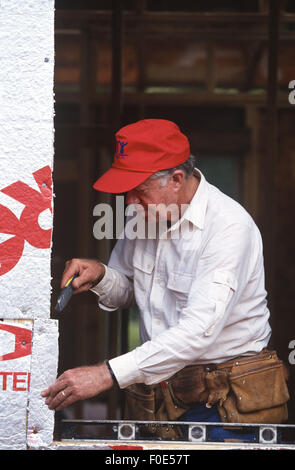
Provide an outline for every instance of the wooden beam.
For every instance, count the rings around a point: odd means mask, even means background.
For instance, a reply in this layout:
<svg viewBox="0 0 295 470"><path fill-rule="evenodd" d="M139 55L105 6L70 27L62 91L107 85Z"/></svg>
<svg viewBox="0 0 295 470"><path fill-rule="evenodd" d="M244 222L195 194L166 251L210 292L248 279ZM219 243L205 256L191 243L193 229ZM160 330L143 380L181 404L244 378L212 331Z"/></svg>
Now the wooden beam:
<svg viewBox="0 0 295 470"><path fill-rule="evenodd" d="M112 19L112 73L111 96L111 118L110 129L113 135L119 129L121 121L122 105L122 58L123 36L123 23L122 2L119 0L113 0ZM108 357L109 359L118 355L118 328L119 314L117 310L109 316ZM108 394L108 410L107 408L108 419L115 419L119 404L118 392L117 389L111 389ZM114 196L111 200L114 209Z"/></svg>
<svg viewBox="0 0 295 470"><path fill-rule="evenodd" d="M277 101L278 46L279 38L279 19L280 13L279 2L276 0L269 0L269 17L268 32L269 36L268 47L268 81L267 104L267 115L266 119L267 129L267 139L263 161L263 172L260 172L264 179L260 182L260 186L263 190L261 212L261 225L263 236L265 259L265 266L266 288L268 292L268 297L269 307L272 314L271 318L274 334L275 335L274 323L278 314L275 310L275 286L276 232L276 222L277 224L276 209L277 203L276 196L275 177L277 166L278 140Z"/></svg>
<svg viewBox="0 0 295 470"><path fill-rule="evenodd" d="M260 110L250 106L245 108L245 123L249 131L249 135L250 141L249 146L244 155L244 168L243 175L244 179L243 183L244 191L243 204L245 208L257 222L258 219L259 209L259 201L258 197L259 187L259 163L261 156L259 145L260 127L261 120L259 114Z"/></svg>
<svg viewBox="0 0 295 470"><path fill-rule="evenodd" d="M170 23L175 23L182 24L183 29L186 29L187 24L204 24L204 23L216 25L232 23L236 25L241 24L254 26L255 25L264 25L267 27L269 18L268 13L255 13L227 12L185 12L181 11L175 12L168 11L164 12L149 11L144 8L140 8L141 16L141 23L157 22L162 24L163 22ZM56 28L62 30L70 24L82 24L86 22L92 25L103 23L110 25L112 17L112 11L104 10L84 10L72 9L70 10L56 9ZM128 23L138 18L138 8L134 11L123 11L124 21ZM291 13L281 12L280 21L284 23L295 23L295 13Z"/></svg>
<svg viewBox="0 0 295 470"><path fill-rule="evenodd" d="M239 89L243 92L246 92L252 88L253 81L260 61L264 52L266 45L262 42L263 43L258 43L258 45L252 44L251 43L250 52L251 57L250 58L246 75L242 87Z"/></svg>
<svg viewBox="0 0 295 470"><path fill-rule="evenodd" d="M219 91L221 92L195 91L184 92L180 91L162 92L139 91L125 92L123 93L125 105L136 105L140 104L145 106L159 104L157 105L174 106L178 105L192 107L202 104L218 106L246 106L251 105L263 108L267 106L267 91L259 93L250 93L241 91L234 92ZM59 92L58 89L55 93L57 103L77 103L79 100L79 93L75 94L71 92ZM95 103L101 105L110 105L111 99L111 94L106 92L97 92L93 98ZM279 92L277 98L277 103L280 108L289 108L288 95L289 90L286 89L286 92ZM110 137L105 136L105 140Z"/></svg>
<svg viewBox="0 0 295 470"><path fill-rule="evenodd" d="M216 46L214 42L210 40L207 44L207 64L208 62L207 71L207 75L206 79L207 91L209 93L213 93L215 89L216 85L216 65L215 52Z"/></svg>
<svg viewBox="0 0 295 470"><path fill-rule="evenodd" d="M122 59L123 37L122 12L122 3L118 0L113 0L112 25L112 73L111 96L111 127L115 133L120 126L121 115L122 111Z"/></svg>
<svg viewBox="0 0 295 470"><path fill-rule="evenodd" d="M95 92L96 80L96 74L97 62L95 53L97 44L94 40L92 33L88 30L83 30L81 36L81 53L80 76L80 85L79 89L80 95L80 125L89 125L93 120L92 110L93 102L93 96Z"/></svg>
<svg viewBox="0 0 295 470"><path fill-rule="evenodd" d="M167 34L175 36L179 35L183 37L192 37L196 39L207 39L223 41L237 39L242 41L253 40L268 40L268 15L265 13L240 13L220 12L216 13L184 12L159 12L143 11L139 16L137 10L122 12L123 19L126 30L129 34L138 31L140 35L150 36L163 35ZM62 30L67 28L76 29L83 29L85 26L100 35L105 35L106 32L110 32L113 19L110 11L64 10L56 10L56 28ZM290 23L295 23L295 14L287 14L285 13L280 16L280 21L285 24ZM286 30L282 30L280 37L280 41L287 40L294 40L294 32Z"/></svg>

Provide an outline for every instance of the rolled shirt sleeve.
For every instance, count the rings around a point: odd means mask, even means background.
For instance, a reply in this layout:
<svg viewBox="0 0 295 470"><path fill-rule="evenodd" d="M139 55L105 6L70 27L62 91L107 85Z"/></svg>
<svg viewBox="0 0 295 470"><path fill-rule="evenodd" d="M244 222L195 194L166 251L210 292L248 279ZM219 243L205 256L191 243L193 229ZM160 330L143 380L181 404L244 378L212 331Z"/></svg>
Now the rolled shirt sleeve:
<svg viewBox="0 0 295 470"><path fill-rule="evenodd" d="M105 275L99 283L90 290L99 297L99 307L107 311L113 311L119 308L128 308L134 301L133 274L132 259L134 247L132 243L126 239L119 239L116 243L107 266L105 264Z"/></svg>
<svg viewBox="0 0 295 470"><path fill-rule="evenodd" d="M126 277L126 275L118 271L107 266L105 266L105 274L102 280L95 286L90 290L97 295L99 299L98 302L100 308L107 311L114 311L121 307L124 308L128 308L132 304L134 295L133 294L133 284L131 280Z"/></svg>

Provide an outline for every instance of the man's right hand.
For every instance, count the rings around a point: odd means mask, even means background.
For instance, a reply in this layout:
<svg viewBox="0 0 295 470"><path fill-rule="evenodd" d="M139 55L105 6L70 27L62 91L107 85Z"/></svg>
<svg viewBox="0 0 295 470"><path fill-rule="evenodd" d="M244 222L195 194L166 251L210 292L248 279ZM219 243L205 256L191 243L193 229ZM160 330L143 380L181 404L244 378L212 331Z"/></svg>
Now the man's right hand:
<svg viewBox="0 0 295 470"><path fill-rule="evenodd" d="M105 273L105 268L103 264L98 261L94 260L86 259L73 259L66 262L64 271L61 282L61 288L65 287L66 284L70 278L76 274L78 274L78 277L74 279L72 285L75 290L75 294L83 292L88 290L98 284L103 277Z"/></svg>

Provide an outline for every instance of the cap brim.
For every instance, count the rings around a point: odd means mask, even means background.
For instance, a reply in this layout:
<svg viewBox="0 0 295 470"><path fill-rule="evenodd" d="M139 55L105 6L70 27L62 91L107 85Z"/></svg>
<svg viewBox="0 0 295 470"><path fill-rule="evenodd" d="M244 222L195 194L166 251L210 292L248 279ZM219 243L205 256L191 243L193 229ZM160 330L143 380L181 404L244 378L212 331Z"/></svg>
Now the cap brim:
<svg viewBox="0 0 295 470"><path fill-rule="evenodd" d="M129 171L115 168L112 167L105 173L94 183L93 188L98 191L109 193L122 193L127 192L136 187L142 183L154 173L149 173Z"/></svg>

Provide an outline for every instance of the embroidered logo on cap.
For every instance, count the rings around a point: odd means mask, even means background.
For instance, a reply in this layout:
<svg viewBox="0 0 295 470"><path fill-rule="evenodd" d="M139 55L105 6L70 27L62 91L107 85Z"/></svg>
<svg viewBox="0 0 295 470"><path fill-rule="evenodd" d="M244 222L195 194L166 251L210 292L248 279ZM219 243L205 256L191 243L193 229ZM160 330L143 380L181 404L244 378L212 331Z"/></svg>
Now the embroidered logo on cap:
<svg viewBox="0 0 295 470"><path fill-rule="evenodd" d="M116 157L119 158L123 158L127 156L129 155L125 153L124 154L126 145L128 145L128 142L120 141L122 140L117 140L117 144L118 144L117 148Z"/></svg>

